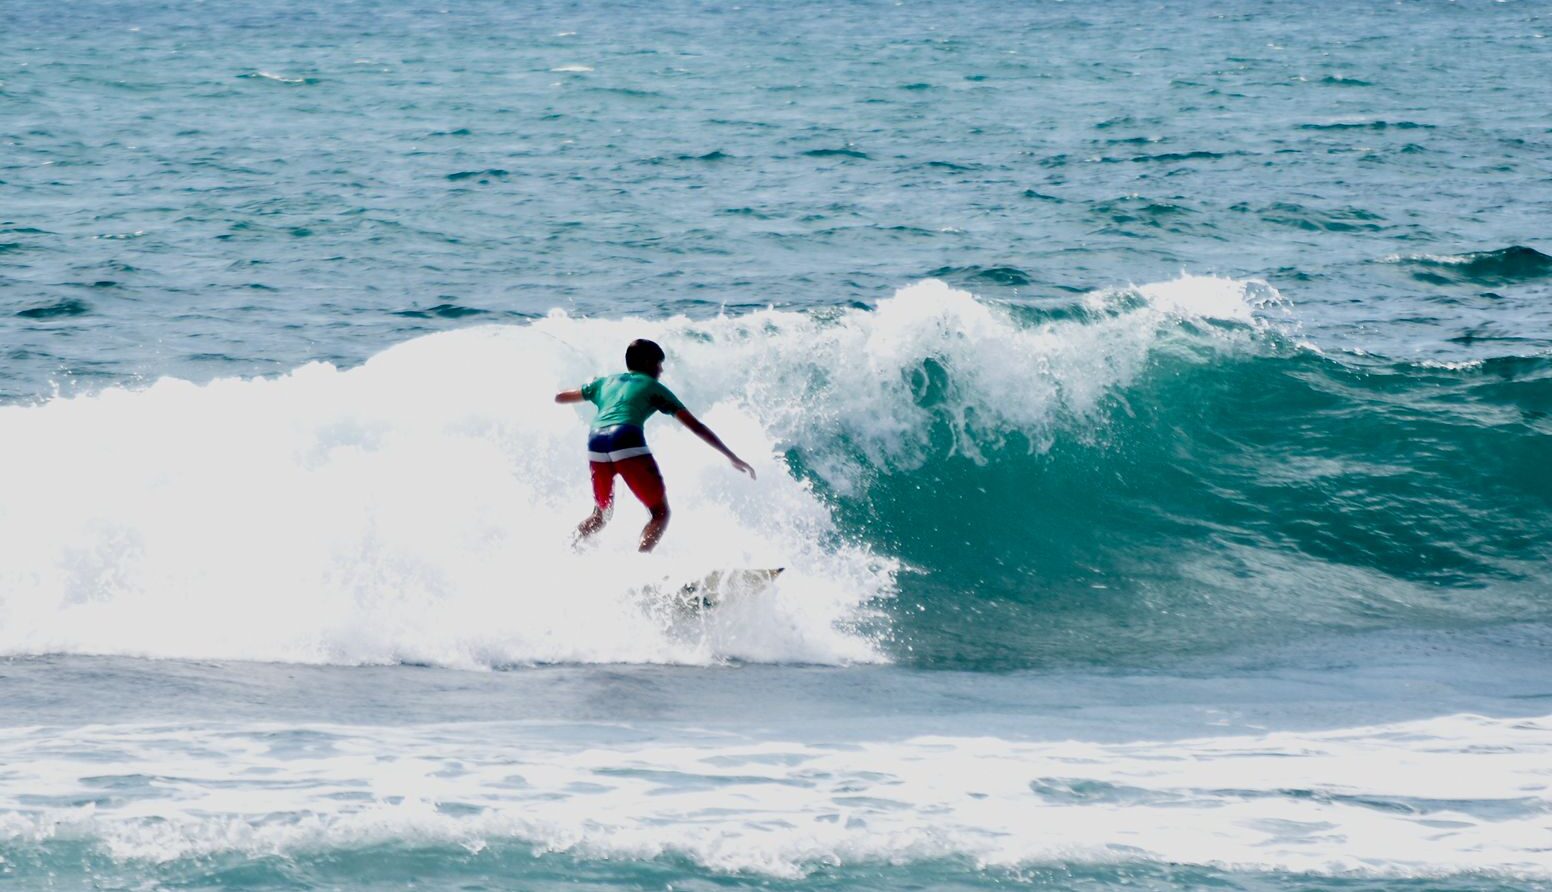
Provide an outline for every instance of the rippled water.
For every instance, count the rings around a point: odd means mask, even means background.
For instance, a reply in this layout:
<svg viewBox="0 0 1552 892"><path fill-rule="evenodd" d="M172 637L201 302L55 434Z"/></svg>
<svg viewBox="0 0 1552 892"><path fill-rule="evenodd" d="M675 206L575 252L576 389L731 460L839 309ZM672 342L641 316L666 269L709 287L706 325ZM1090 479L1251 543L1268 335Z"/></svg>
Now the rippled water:
<svg viewBox="0 0 1552 892"><path fill-rule="evenodd" d="M1547 271L1445 268L1409 258L1499 251L1545 238L1550 123L1534 86L1550 74L1541 4L1199 4L1171 10L1145 4L855 4L728 7L467 3L442 8L401 3L70 3L15 2L4 9L3 254L8 395L25 399L77 378L276 371L316 358L356 362L387 344L430 329L569 309L608 314L868 303L928 274L1017 302L1060 303L1071 291L1165 278L1181 270L1265 277L1286 291L1324 343L1395 355L1461 358L1545 349Z"/></svg>
<svg viewBox="0 0 1552 892"><path fill-rule="evenodd" d="M19 888L944 888L1525 889L1549 883L1552 611L1552 117L1545 112L1552 10L1539 3L1272 4L1029 3L660 4L11 2L0 6L0 874ZM751 484L666 421L649 429L675 501L674 529L651 563L632 555L633 503L587 556L564 546L588 499L577 415L548 397L616 366L622 344L645 334L669 348L668 383L760 470ZM727 565L789 567L773 590L688 618L649 603L639 583Z"/></svg>

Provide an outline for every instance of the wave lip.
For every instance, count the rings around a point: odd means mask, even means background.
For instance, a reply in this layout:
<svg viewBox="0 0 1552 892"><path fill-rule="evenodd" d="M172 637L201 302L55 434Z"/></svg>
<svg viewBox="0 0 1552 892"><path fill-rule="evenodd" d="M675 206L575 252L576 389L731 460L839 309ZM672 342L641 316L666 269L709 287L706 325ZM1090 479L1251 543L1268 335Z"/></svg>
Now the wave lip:
<svg viewBox="0 0 1552 892"><path fill-rule="evenodd" d="M1491 285L1499 285L1552 277L1552 257L1528 246L1516 245L1507 248L1456 255L1430 255L1394 256L1386 260L1411 266L1413 278L1436 284L1469 283Z"/></svg>

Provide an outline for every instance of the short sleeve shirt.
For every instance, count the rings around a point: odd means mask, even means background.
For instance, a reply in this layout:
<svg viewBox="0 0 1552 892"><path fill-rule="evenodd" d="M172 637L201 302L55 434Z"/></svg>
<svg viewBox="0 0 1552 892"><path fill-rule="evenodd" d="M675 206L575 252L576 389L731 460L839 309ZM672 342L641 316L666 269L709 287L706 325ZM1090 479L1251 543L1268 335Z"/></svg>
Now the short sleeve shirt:
<svg viewBox="0 0 1552 892"><path fill-rule="evenodd" d="M627 372L595 379L581 388L581 395L599 409L591 426L595 430L620 425L642 426L655 411L672 415L683 409L683 404L671 391L655 378L638 372Z"/></svg>

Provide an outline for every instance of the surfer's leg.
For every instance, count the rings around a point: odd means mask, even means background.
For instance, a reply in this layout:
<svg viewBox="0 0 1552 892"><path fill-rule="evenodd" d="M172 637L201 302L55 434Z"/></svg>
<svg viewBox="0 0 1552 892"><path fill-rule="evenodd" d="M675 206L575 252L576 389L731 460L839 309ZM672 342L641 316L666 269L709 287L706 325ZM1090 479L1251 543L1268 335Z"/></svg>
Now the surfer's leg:
<svg viewBox="0 0 1552 892"><path fill-rule="evenodd" d="M651 516L643 529L640 542L640 551L649 552L653 550L666 530L670 516L665 486L654 458L649 454L623 460L615 463L621 475L632 492L648 510Z"/></svg>
<svg viewBox="0 0 1552 892"><path fill-rule="evenodd" d="M612 462L590 462L590 467L595 503L594 511L578 526L574 542L580 543L599 531L606 525L612 514L615 467Z"/></svg>
<svg viewBox="0 0 1552 892"><path fill-rule="evenodd" d="M651 513L651 517L643 529L639 548L640 552L649 552L654 549L666 530L669 520L670 512L666 501L649 509Z"/></svg>

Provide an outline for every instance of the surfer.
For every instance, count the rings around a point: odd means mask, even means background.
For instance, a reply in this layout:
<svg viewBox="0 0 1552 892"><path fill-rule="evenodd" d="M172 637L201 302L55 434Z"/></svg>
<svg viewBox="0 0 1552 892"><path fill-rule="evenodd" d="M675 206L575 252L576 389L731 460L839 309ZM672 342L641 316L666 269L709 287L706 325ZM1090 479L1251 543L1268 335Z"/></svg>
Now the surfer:
<svg viewBox="0 0 1552 892"><path fill-rule="evenodd" d="M649 553L657 544L667 527L670 515L662 476L644 438L644 423L655 411L674 416L700 438L730 460L734 468L755 478L754 469L726 447L718 436L695 417L659 379L666 354L657 343L639 338L628 345L625 355L626 372L598 378L580 388L556 393L555 402L562 404L592 402L598 410L589 430L588 453L595 504L592 514L578 526L574 542L581 543L604 527L612 514L614 478L617 473L651 514L641 534L640 551Z"/></svg>

